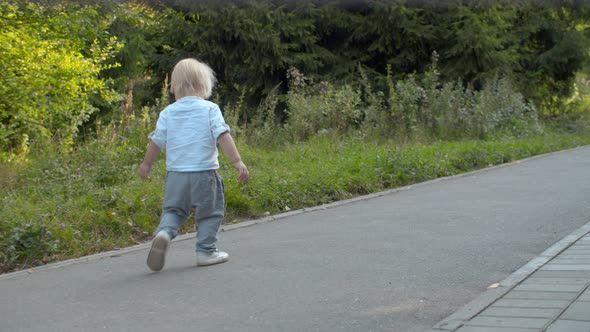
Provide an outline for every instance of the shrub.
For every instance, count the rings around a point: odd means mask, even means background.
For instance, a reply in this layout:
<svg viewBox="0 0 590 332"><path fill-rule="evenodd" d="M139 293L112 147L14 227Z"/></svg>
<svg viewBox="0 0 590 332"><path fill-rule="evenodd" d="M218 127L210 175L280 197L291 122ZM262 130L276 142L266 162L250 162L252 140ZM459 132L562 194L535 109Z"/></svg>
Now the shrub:
<svg viewBox="0 0 590 332"><path fill-rule="evenodd" d="M95 8L90 6L70 4L70 6L58 5L52 6L30 3L25 6L19 7L13 4L4 4L0 6L0 14L3 23L0 32L0 42L3 46L0 50L0 64L3 69L0 74L0 148L18 154L26 153L27 146L36 141L57 141L66 148L71 148L79 126L89 119L90 115L98 110L92 101L99 100L114 104L119 96L108 87L107 80L100 77L101 71L107 67L100 62L111 57L120 45L115 38L108 38L94 31L102 28ZM94 28L86 28L87 24Z"/></svg>

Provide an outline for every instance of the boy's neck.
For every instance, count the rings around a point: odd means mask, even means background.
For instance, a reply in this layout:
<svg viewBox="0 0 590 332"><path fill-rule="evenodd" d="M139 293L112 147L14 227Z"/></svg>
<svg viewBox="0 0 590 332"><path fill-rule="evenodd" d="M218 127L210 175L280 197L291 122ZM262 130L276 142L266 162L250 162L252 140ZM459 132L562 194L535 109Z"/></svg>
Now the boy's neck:
<svg viewBox="0 0 590 332"><path fill-rule="evenodd" d="M202 97L195 95L184 95L186 96L181 96L175 97L176 100L180 100L186 98L194 98L203 99Z"/></svg>

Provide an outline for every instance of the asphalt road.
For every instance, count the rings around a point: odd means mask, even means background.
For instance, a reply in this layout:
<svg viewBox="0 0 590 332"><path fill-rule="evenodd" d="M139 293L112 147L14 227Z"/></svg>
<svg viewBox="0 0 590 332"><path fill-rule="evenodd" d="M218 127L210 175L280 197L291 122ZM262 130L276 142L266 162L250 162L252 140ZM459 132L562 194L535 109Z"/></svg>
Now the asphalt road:
<svg viewBox="0 0 590 332"><path fill-rule="evenodd" d="M110 257L39 269L31 272L0 276L0 331L330 331L425 331L485 291L487 286L503 279L566 235L590 220L590 147L584 147L445 180L429 182L373 198L297 214L274 221L222 232L219 246L230 253L230 262L212 267L194 267L193 239L173 242L166 268L160 273L150 273L144 263L148 249L114 252Z"/></svg>

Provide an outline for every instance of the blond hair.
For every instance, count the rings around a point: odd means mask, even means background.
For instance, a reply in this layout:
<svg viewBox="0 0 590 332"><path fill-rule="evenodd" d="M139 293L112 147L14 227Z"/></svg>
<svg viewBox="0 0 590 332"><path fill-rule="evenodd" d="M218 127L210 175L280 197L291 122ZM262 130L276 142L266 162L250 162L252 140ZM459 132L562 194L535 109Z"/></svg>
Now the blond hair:
<svg viewBox="0 0 590 332"><path fill-rule="evenodd" d="M211 96L213 88L216 82L215 74L211 68L206 64L192 58L188 58L180 61L175 65L171 75L170 92L174 94L175 98L178 99L187 96L198 96L205 99L209 98Z"/></svg>

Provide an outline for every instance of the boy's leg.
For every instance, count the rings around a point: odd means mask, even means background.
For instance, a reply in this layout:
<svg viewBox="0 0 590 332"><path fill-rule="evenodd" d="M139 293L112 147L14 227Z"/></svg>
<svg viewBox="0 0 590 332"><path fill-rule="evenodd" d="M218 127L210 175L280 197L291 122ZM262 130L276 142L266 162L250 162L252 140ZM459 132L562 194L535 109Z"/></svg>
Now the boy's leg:
<svg viewBox="0 0 590 332"><path fill-rule="evenodd" d="M205 172L200 172L198 181L199 185L193 188L193 202L195 205L195 220L198 227L196 249L197 253L205 254L209 255L215 253L219 253L216 248L217 234L224 217L224 187L222 178L218 175L216 171L209 171ZM223 261L227 260L226 256Z"/></svg>
<svg viewBox="0 0 590 332"><path fill-rule="evenodd" d="M177 230L181 223L185 221L190 210L190 203L188 190L189 186L186 176L180 173L168 173L166 179L166 192L163 205L163 210L159 225L154 235L151 248L147 260L147 264L150 269L154 271L159 271L164 267L166 255L171 241L177 234Z"/></svg>
<svg viewBox="0 0 590 332"><path fill-rule="evenodd" d="M168 172L166 176L166 181L165 196L162 208L162 213L159 225L155 231L154 235L158 234L162 230L166 231L172 239L176 237L178 228L187 218L191 211L190 192L190 181L187 173L173 172Z"/></svg>
<svg viewBox="0 0 590 332"><path fill-rule="evenodd" d="M165 231L173 240L177 235L177 231L180 225L187 219L188 215L183 212L173 208L164 208L162 214L159 225L154 233L154 236L161 231Z"/></svg>
<svg viewBox="0 0 590 332"><path fill-rule="evenodd" d="M216 250L216 244L218 239L217 234L221 223L223 219L223 216L211 216L207 218L201 219L198 223L198 227L196 249L197 252L203 252L208 253L212 252Z"/></svg>

